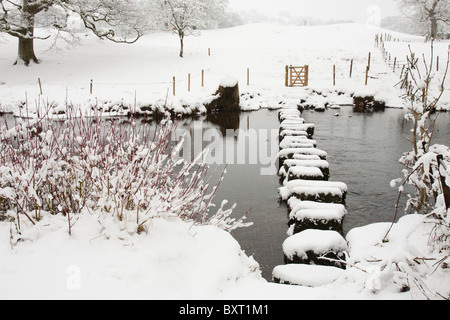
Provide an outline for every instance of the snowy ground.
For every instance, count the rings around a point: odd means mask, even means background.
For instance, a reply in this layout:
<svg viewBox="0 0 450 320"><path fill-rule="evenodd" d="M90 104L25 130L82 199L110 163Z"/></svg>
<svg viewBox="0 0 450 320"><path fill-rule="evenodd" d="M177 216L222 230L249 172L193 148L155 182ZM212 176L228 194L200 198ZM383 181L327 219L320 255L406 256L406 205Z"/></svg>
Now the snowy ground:
<svg viewBox="0 0 450 320"><path fill-rule="evenodd" d="M256 24L228 29L203 32L202 36L187 38L184 59L178 57L178 42L175 36L160 33L149 35L133 46L112 44L89 36L83 37L83 45L57 54L45 52L46 42L37 42L37 54L43 63L29 68L12 66L16 53L16 41L9 38L0 38L0 103L3 111L19 113L18 105L28 101L31 110L40 99L53 102L64 110L66 102L85 107L92 103L126 104L140 106L163 104L167 94L168 106L182 112L190 112L182 106L188 105L202 111L202 105L214 92L223 77L232 76L239 80L241 92L255 95L255 99L242 101L242 109L253 110L263 107L275 108L280 101L297 104L300 98L307 98L314 103L346 104L351 102L350 93L367 92L385 100L389 106L402 107L401 91L393 87L399 78L384 61L379 49L374 47L374 36L379 30L351 24L320 27L293 27ZM391 232L388 243L381 242L390 224L382 223L355 230L347 237L351 265L334 283L314 288L278 285L265 281L261 276L256 262L242 251L238 243L227 233L211 227L194 227L178 220L156 219L147 235L135 236L127 241L101 236L96 216L84 215L79 221L69 238L65 219L58 217L47 218L27 234L29 240L10 247L10 224L0 221L0 298L53 299L280 299L284 300L323 299L425 299L424 292L410 278L411 290L404 293L399 292L406 280L396 267L408 258L427 257L429 226L423 224L420 216L407 216ZM285 65L310 65L310 89L322 92L341 92L345 95L310 96L305 89L283 87ZM450 279L449 270L440 268L431 275L423 267L421 281L428 281L422 287L449 297ZM372 53L372 66L368 86L363 85L368 52ZM337 69L336 87L332 82L333 64ZM354 59L353 78L349 77L350 59ZM172 79L176 76L176 96L172 95ZM205 70L205 86L201 88L201 70ZM187 76L191 73L191 93L187 89ZM38 77L42 83L43 96L39 94ZM250 86L246 86L248 67L250 71ZM447 94L443 102L448 108L450 99ZM93 82L93 95L89 94L91 78ZM428 297L439 298L427 291Z"/></svg>
<svg viewBox="0 0 450 320"><path fill-rule="evenodd" d="M349 24L314 27L281 26L262 24L252 24L234 28L202 32L202 36L186 38L185 59L178 58L178 39L174 35L162 33L147 35L134 45L120 45L99 40L90 35L81 35L82 46L56 53L46 51L49 45L46 41L36 41L37 54L43 63L29 68L12 66L17 51L15 38L0 38L1 55L0 60L0 105L6 111L17 111L17 106L27 101L32 108L40 98L39 77L42 84L42 100L53 102L64 110L66 102L84 106L91 104L151 106L163 106L167 95L169 106L183 113L202 109L202 102L207 101L217 88L222 78L232 76L239 80L241 93L261 94L252 100L242 100L242 109L253 110L262 107L277 107L279 102L296 103L302 98L307 98L313 104L334 103L351 103L350 93L368 93L386 101L388 106L402 107L401 92L393 86L399 81L399 74L394 74L389 65L385 63L380 50L375 47L375 34L385 31L369 28L365 25ZM323 93L327 98L315 95L311 96L302 88L286 88L285 86L285 65L310 65L309 89ZM369 74L368 87L364 84L369 52L371 52L371 69ZM437 44L437 51L441 53L441 66L445 61L442 51L446 51L447 44ZM396 38L411 40L411 36L391 33ZM333 86L333 65L336 65L336 85ZM176 96L173 96L173 76L176 80ZM202 70L204 70L204 87L200 86ZM450 97L446 96L443 105L449 106ZM190 92L188 92L188 74L191 78ZM352 58L353 62L352 78L349 77ZM247 68L251 76L247 87ZM90 96L90 84L93 80L93 92ZM407 50L407 44L403 43L403 50ZM335 92L341 92L346 94L338 96ZM210 48L211 56L207 55Z"/></svg>

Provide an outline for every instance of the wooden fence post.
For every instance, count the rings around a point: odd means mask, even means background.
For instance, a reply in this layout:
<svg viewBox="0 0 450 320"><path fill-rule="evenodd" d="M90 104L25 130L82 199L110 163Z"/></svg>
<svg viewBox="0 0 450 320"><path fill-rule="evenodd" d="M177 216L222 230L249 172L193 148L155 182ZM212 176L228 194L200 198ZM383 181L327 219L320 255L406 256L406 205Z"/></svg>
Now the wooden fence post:
<svg viewBox="0 0 450 320"><path fill-rule="evenodd" d="M336 67L337 66L333 65L333 86L337 85L336 84Z"/></svg>
<svg viewBox="0 0 450 320"><path fill-rule="evenodd" d="M396 67L396 65L397 59L395 56L394 63L393 70L395 73Z"/></svg>
<svg viewBox="0 0 450 320"><path fill-rule="evenodd" d="M353 63L353 59L351 60L350 69L350 79L352 77Z"/></svg>
<svg viewBox="0 0 450 320"><path fill-rule="evenodd" d="M289 87L289 68L287 64L285 67L285 86L288 87Z"/></svg>
<svg viewBox="0 0 450 320"><path fill-rule="evenodd" d="M174 75L173 80L173 94L175 97L176 89L176 79Z"/></svg>
<svg viewBox="0 0 450 320"><path fill-rule="evenodd" d="M439 56L437 56L437 71L439 71Z"/></svg>
<svg viewBox="0 0 450 320"><path fill-rule="evenodd" d="M247 86L251 85L250 84L250 70L251 69L247 68Z"/></svg>
<svg viewBox="0 0 450 320"><path fill-rule="evenodd" d="M42 95L43 93L42 87L41 80L42 79L38 78L38 82L40 90L40 94Z"/></svg>
<svg viewBox="0 0 450 320"><path fill-rule="evenodd" d="M308 86L309 82L309 65L306 65L305 68L305 86Z"/></svg>
<svg viewBox="0 0 450 320"><path fill-rule="evenodd" d="M92 96L93 90L93 81L91 78L90 85L90 93Z"/></svg>
<svg viewBox="0 0 450 320"><path fill-rule="evenodd" d="M188 92L190 92L191 78L190 72L188 75Z"/></svg>
<svg viewBox="0 0 450 320"><path fill-rule="evenodd" d="M371 62L371 52L369 52L368 59L368 67L370 70Z"/></svg>
<svg viewBox="0 0 450 320"><path fill-rule="evenodd" d="M366 87L368 84L368 80L369 66L366 67L365 83Z"/></svg>
<svg viewBox="0 0 450 320"><path fill-rule="evenodd" d="M202 87L204 87L204 71L203 68L201 72L202 77L202 81L201 84L202 82Z"/></svg>

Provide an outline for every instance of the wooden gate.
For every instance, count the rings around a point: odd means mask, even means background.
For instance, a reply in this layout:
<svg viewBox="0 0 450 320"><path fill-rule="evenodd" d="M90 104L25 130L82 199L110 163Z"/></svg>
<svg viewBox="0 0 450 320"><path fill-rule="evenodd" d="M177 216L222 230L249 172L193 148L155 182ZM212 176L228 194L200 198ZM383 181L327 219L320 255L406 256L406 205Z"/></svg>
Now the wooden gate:
<svg viewBox="0 0 450 320"><path fill-rule="evenodd" d="M309 66L299 66L295 67L291 65L292 66L286 66L286 68L285 83L286 87L304 87L308 86L308 82Z"/></svg>

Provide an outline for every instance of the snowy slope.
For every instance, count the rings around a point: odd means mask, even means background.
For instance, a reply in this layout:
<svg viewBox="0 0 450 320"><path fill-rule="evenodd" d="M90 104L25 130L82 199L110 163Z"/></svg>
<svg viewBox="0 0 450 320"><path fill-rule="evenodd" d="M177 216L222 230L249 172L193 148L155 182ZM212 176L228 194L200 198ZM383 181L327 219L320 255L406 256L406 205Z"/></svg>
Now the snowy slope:
<svg viewBox="0 0 450 320"><path fill-rule="evenodd" d="M394 86L398 81L398 77L384 61L379 49L374 47L374 34L386 31L370 28L365 25L349 24L311 27L284 26L265 24L251 24L233 28L208 31L203 31L201 36L186 38L186 58L178 58L178 39L174 35L163 33L149 34L133 45L121 45L100 40L90 35L81 35L82 45L56 53L47 51L48 41L36 41L37 55L43 62L30 68L12 66L17 51L16 40L5 36L0 43L0 104L5 111L17 111L18 104L28 101L31 108L40 97L38 78L42 81L43 101L53 101L63 109L66 103L84 106L88 104L104 103L110 105L129 105L134 106L163 105L167 96L168 106L181 112L202 111L202 105L216 90L222 78L231 76L239 80L241 93L260 94L257 98L241 101L241 108L251 110L263 107L276 107L280 101L297 103L301 98L307 98L308 91L301 88L285 88L284 83L285 65L310 65L310 89L329 95L328 91L347 93L343 97L333 94L327 98L320 96L309 97L312 104L319 105L327 102L331 104L351 103L350 93L359 92L372 94L386 101L389 106L402 107L402 101L398 98L401 93ZM368 87L364 85L368 53L371 52L371 68ZM333 88L332 65L336 65L336 84ZM353 58L353 76L349 78L350 62ZM176 95L173 97L173 76L176 80ZM202 70L204 70L204 87L200 86ZM250 85L247 87L247 68L250 73ZM191 77L190 93L188 91L188 73ZM90 95L90 83L93 79L93 93ZM183 109L183 105L190 105L191 109ZM401 38L402 34L393 34Z"/></svg>

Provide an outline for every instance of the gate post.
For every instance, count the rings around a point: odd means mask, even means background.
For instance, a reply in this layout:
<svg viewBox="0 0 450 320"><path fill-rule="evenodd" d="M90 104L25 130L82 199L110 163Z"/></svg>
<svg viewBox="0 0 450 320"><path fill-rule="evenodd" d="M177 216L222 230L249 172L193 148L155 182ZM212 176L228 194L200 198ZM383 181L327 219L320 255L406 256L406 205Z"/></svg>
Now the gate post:
<svg viewBox="0 0 450 320"><path fill-rule="evenodd" d="M309 65L305 65L305 86L308 86L309 80Z"/></svg>
<svg viewBox="0 0 450 320"><path fill-rule="evenodd" d="M286 65L285 70L285 86L288 87L289 85L289 69L288 65Z"/></svg>

